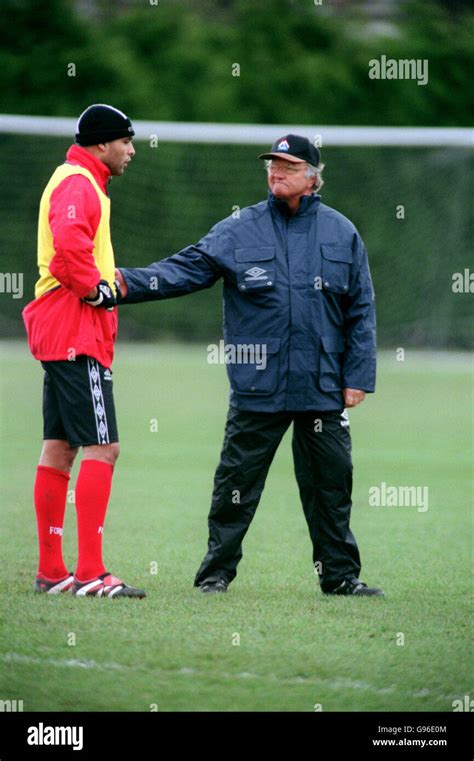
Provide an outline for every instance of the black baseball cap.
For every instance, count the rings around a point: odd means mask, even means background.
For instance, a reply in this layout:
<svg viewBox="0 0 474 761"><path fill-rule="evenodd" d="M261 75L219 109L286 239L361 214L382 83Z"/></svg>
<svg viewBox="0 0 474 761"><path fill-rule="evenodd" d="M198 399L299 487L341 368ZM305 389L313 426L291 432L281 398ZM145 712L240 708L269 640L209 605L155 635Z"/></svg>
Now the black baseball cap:
<svg viewBox="0 0 474 761"><path fill-rule="evenodd" d="M77 123L76 128L75 140L77 144L84 146L95 145L126 137L133 137L135 133L130 119L120 110L112 106L104 104L93 104L86 109L80 116Z"/></svg>
<svg viewBox="0 0 474 761"><path fill-rule="evenodd" d="M306 162L314 166L319 166L320 158L320 151L313 145L309 139L302 136L289 134L276 140L272 146L269 152L261 154L257 157L263 159L282 158L294 163Z"/></svg>

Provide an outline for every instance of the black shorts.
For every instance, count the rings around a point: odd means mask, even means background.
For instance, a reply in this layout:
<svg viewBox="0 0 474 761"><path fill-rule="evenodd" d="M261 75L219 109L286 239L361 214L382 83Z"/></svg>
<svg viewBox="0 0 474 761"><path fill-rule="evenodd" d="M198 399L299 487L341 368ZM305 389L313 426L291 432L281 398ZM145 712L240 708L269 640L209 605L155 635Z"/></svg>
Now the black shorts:
<svg viewBox="0 0 474 761"><path fill-rule="evenodd" d="M45 372L44 380L43 401L44 439L60 439L68 441L71 447L102 445L118 442L118 435L113 394L112 372L90 357L81 354L73 361L63 360L41 362Z"/></svg>

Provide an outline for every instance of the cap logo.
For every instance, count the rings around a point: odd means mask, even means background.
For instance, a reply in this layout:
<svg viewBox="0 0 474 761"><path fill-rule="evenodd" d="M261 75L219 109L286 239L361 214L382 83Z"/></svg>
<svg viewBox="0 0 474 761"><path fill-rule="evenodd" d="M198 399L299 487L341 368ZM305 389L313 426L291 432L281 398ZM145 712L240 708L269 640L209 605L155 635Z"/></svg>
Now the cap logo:
<svg viewBox="0 0 474 761"><path fill-rule="evenodd" d="M285 139L281 141L280 142L277 147L277 150L281 150L285 151L289 150L289 146L290 148L288 141Z"/></svg>

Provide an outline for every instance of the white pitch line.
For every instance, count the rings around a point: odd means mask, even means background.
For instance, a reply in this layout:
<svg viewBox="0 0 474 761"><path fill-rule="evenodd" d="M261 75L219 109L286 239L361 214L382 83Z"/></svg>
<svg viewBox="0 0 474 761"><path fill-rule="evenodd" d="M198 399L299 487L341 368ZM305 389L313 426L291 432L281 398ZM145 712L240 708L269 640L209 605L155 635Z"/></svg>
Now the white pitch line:
<svg viewBox="0 0 474 761"><path fill-rule="evenodd" d="M415 691L403 691L398 689L396 685L380 688L366 682L340 677L329 679L323 679L319 677L282 677L272 674L260 674L249 672L243 672L235 674L202 672L188 667L173 670L163 669L148 669L111 662L100 663L93 660L40 658L11 652L0 654L0 662L67 668L89 669L103 671L145 672L149 675L155 674L164 676L177 675L195 676L202 677L216 676L231 681L235 679L254 679L268 680L290 684L312 684L316 687L320 684L333 690L357 690L368 691L381 696L395 693L402 697L408 697L421 698L430 696L448 701L458 698L460 695L445 695L433 692L427 688L422 688Z"/></svg>
<svg viewBox="0 0 474 761"><path fill-rule="evenodd" d="M0 655L0 661L7 663L22 663L36 665L43 665L61 667L66 667L87 669L110 670L128 670L130 667L115 663L99 663L93 660L69 659L53 659L49 658L45 659L19 654L14 652Z"/></svg>

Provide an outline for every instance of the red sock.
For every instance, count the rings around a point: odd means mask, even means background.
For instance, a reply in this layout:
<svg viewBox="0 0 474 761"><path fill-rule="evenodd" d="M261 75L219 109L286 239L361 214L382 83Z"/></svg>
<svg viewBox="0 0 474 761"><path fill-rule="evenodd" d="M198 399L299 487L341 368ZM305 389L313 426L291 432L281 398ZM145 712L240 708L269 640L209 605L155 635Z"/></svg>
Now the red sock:
<svg viewBox="0 0 474 761"><path fill-rule="evenodd" d="M82 460L76 486L75 496L78 530L78 560L75 577L81 582L90 580L106 572L102 557L102 538L104 521L111 490L113 470L113 465L98 460Z"/></svg>
<svg viewBox="0 0 474 761"><path fill-rule="evenodd" d="M38 529L39 555L38 576L53 581L59 580L68 575L68 571L64 563L62 553L62 538L69 474L51 467L39 465L34 486L34 499Z"/></svg>

